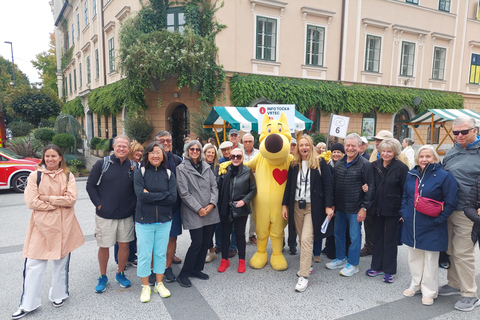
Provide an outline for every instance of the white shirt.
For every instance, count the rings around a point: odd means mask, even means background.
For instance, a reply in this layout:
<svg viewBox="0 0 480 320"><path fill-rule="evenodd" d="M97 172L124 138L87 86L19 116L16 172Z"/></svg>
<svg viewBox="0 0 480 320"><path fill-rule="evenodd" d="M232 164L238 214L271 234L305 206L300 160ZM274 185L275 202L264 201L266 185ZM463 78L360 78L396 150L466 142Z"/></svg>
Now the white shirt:
<svg viewBox="0 0 480 320"><path fill-rule="evenodd" d="M295 199L296 201L301 200L306 200L307 204L311 202L310 193L310 172L308 164L306 160L302 161L301 169L298 174L297 176L297 180L295 194Z"/></svg>
<svg viewBox="0 0 480 320"><path fill-rule="evenodd" d="M244 148L242 151L243 151L244 160L243 160L244 162L252 160L259 152L259 150L254 148L253 148L251 153L249 156Z"/></svg>
<svg viewBox="0 0 480 320"><path fill-rule="evenodd" d="M403 153L407 156L409 164L409 169L412 169L415 165L415 159L414 161L415 156L415 152L413 148L411 146L407 146L402 152Z"/></svg>

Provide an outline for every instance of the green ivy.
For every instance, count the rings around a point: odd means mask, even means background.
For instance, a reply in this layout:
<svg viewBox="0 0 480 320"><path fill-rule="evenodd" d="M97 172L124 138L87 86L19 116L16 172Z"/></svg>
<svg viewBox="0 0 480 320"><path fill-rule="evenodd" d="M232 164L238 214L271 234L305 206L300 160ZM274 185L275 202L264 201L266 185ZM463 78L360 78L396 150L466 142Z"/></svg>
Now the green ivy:
<svg viewBox="0 0 480 320"><path fill-rule="evenodd" d="M69 49L64 52L61 59L61 67L63 71L67 65L72 61L73 55L73 51L75 46L73 44Z"/></svg>
<svg viewBox="0 0 480 320"><path fill-rule="evenodd" d="M81 102L81 98L80 97L76 97L76 98L67 102L63 105L62 110L63 113L71 115L75 117L82 117L85 115L83 106Z"/></svg>
<svg viewBox="0 0 480 320"><path fill-rule="evenodd" d="M413 108L417 114L426 110L435 108L444 109L462 109L464 100L460 94L440 91L382 86L354 85L344 85L338 82L320 81L304 79L255 75L240 75L236 74L230 79L231 99L234 106L248 106L259 98L263 98L284 104L295 104L297 109L303 113L314 107L328 113L367 113L373 110L382 113L396 113L406 106ZM423 102L418 106L413 106L414 97L421 97Z"/></svg>
<svg viewBox="0 0 480 320"><path fill-rule="evenodd" d="M126 84L126 79L124 79L107 85L103 87L97 88L90 92L88 96L88 104L91 111L96 114L103 115L107 116L113 114L117 114L121 112L126 102L127 95L125 86Z"/></svg>

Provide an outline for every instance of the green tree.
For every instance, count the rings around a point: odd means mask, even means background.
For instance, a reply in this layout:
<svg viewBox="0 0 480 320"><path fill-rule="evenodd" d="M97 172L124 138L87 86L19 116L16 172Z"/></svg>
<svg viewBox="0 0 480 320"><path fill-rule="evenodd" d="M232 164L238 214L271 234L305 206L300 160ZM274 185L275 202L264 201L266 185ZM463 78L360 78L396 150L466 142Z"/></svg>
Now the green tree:
<svg viewBox="0 0 480 320"><path fill-rule="evenodd" d="M60 101L54 92L47 88L38 89L36 88L29 88L22 90L16 90L12 96L11 108L16 114L24 120L29 122L37 126L43 118L44 119L60 114Z"/></svg>
<svg viewBox="0 0 480 320"><path fill-rule="evenodd" d="M12 65L11 60L8 60L1 56L0 57L0 112L3 112L3 114L8 123L14 120L14 113L9 107L11 103L11 98L13 93L15 89L21 89L28 88L30 84L27 76L15 65L16 87L14 87L10 84L13 82L12 73Z"/></svg>
<svg viewBox="0 0 480 320"><path fill-rule="evenodd" d="M69 135L75 138L73 145L74 155L77 151L77 143L81 141L81 134L83 134L83 128L76 118L71 115L62 113L55 119L55 128L54 130L56 134L60 134L64 133Z"/></svg>
<svg viewBox="0 0 480 320"><path fill-rule="evenodd" d="M49 49L36 55L36 60L31 61L33 65L38 71L39 75L42 80L43 87L49 88L54 92L58 93L56 70L57 72L56 60L56 56L55 37L54 33L50 33Z"/></svg>

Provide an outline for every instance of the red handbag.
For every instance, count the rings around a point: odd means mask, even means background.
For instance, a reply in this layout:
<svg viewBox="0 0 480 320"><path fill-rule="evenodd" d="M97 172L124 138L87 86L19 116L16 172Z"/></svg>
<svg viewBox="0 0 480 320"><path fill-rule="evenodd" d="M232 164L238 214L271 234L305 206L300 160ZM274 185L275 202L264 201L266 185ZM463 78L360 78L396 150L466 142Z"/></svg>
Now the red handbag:
<svg viewBox="0 0 480 320"><path fill-rule="evenodd" d="M438 216L444 209L444 202L437 201L426 197L423 197L419 196L418 183L418 179L417 177L415 188L415 200L414 205L415 209L421 213L431 217L438 217Z"/></svg>

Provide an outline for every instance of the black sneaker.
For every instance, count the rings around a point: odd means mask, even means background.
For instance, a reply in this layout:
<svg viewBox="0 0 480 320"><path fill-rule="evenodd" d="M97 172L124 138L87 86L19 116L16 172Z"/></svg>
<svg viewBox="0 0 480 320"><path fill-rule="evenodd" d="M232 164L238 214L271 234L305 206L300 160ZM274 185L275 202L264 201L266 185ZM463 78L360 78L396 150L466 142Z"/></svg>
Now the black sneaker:
<svg viewBox="0 0 480 320"><path fill-rule="evenodd" d="M176 278L173 272L171 267L167 267L165 270L164 275L164 281L168 283L175 282L176 280Z"/></svg>
<svg viewBox="0 0 480 320"><path fill-rule="evenodd" d="M152 271L148 278L148 281L150 286L154 286L156 282L156 274Z"/></svg>
<svg viewBox="0 0 480 320"><path fill-rule="evenodd" d="M296 255L297 253L297 248L295 247L290 247L289 252L290 255Z"/></svg>
<svg viewBox="0 0 480 320"><path fill-rule="evenodd" d="M191 282L187 276L179 274L179 276L177 278L177 282L183 287L190 287L192 286Z"/></svg>
<svg viewBox="0 0 480 320"><path fill-rule="evenodd" d="M209 278L210 277L206 274L200 271L193 271L191 275L191 277L193 277L203 280L208 280Z"/></svg>

